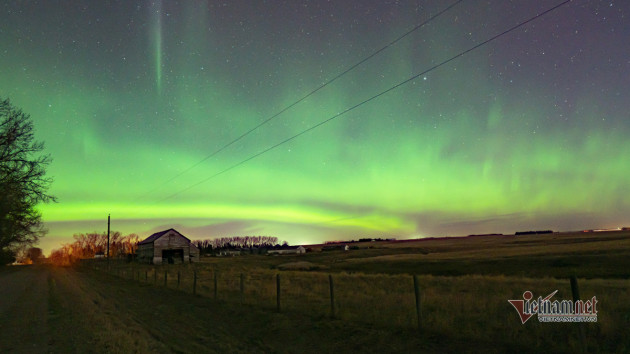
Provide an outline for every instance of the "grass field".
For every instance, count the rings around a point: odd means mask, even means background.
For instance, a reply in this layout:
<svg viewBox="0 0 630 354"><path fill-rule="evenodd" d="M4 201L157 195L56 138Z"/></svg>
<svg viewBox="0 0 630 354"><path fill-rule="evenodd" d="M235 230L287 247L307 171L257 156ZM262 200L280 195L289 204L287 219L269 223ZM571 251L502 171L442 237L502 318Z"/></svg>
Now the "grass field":
<svg viewBox="0 0 630 354"><path fill-rule="evenodd" d="M327 272L351 272L401 274L468 275L473 274L536 277L567 277L574 275L583 278L628 278L629 274L627 270L630 265L630 231L619 232L585 233L571 233L518 236L482 236L459 238L448 238L411 241L360 243L350 244L360 249L346 252L339 251L317 252L309 253L297 259L305 260L325 268ZM203 258L204 264L210 264L219 269L234 269L265 268L274 269L279 265L290 261L291 256L250 256L226 258ZM316 251L320 246L312 246Z"/></svg>
<svg viewBox="0 0 630 354"><path fill-rule="evenodd" d="M300 314L307 321L321 321L331 316L329 273L334 281L335 317L347 323L408 333L416 328L415 298L412 275L417 273L422 297L422 333L445 338L460 343L493 340L500 348L511 348L523 351L538 350L576 352L584 349L579 334L583 330L588 351L613 352L630 352L630 341L625 334L630 325L630 305L624 300L630 298L630 235L625 232L516 236L482 236L459 239L441 239L407 242L377 242L358 244L359 250L315 252L304 255L276 256L246 256L223 258L204 258L202 264L159 266L112 263L111 273L138 283L165 287L165 273L167 288L193 293L194 272L197 279L195 289L196 294L214 301L216 276L216 301L231 306L244 307L273 313L276 309L276 276L280 275L282 312ZM568 278L571 274L578 277L581 299L598 298L598 322L585 324L563 323L541 323L533 319L523 325L507 299L522 299L523 291L530 290L537 296L544 296L556 290L555 299L571 299L571 288ZM315 271L281 270L296 264L305 265ZM101 268L103 263L86 263Z"/></svg>
<svg viewBox="0 0 630 354"><path fill-rule="evenodd" d="M373 353L396 352L465 352L471 347L488 349L490 353L518 350L513 346L502 342L497 344L490 338L474 338L464 341L458 336L452 336L429 329L423 330L368 325L322 316L307 315L293 311L276 312L259 307L209 299L201 296L193 296L185 292L151 285L81 268L26 266L9 271L0 269L0 299L0 353L9 353L315 353L350 352Z"/></svg>

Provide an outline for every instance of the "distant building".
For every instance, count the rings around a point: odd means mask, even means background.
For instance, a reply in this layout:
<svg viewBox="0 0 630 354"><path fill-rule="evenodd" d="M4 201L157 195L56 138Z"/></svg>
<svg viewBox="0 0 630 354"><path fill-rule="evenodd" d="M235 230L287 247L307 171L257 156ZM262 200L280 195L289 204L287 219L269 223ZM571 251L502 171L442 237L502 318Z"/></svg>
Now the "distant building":
<svg viewBox="0 0 630 354"><path fill-rule="evenodd" d="M242 251L238 249L230 250L232 249L225 249L227 250L222 250L217 253L217 256L238 256L242 255Z"/></svg>
<svg viewBox="0 0 630 354"><path fill-rule="evenodd" d="M551 234L555 232L552 230L538 230L536 231L520 231L515 233L516 236L521 235L534 235L547 234Z"/></svg>
<svg viewBox="0 0 630 354"><path fill-rule="evenodd" d="M285 247L277 249L269 249L266 253L270 255L277 254L302 254L306 253L306 249L302 246L287 246L289 247Z"/></svg>
<svg viewBox="0 0 630 354"><path fill-rule="evenodd" d="M348 245L327 245L322 247L322 251L327 251L340 250L347 251L350 249Z"/></svg>
<svg viewBox="0 0 630 354"><path fill-rule="evenodd" d="M182 263L195 262L199 261L199 250L191 241L180 233L173 229L167 230L155 233L144 240L138 243L137 253L139 262L158 264L178 264Z"/></svg>

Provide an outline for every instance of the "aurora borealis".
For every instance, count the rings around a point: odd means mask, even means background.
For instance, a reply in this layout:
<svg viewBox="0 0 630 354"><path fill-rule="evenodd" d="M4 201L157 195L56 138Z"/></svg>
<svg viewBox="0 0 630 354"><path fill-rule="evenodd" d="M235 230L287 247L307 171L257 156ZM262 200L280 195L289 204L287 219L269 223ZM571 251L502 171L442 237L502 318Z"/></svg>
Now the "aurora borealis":
<svg viewBox="0 0 630 354"><path fill-rule="evenodd" d="M111 213L113 230L145 236L172 226L193 239L237 235L272 235L295 244L370 236L403 238L542 229L565 230L630 226L630 97L630 28L627 24L630 4L624 1L573 1L549 14L242 165L194 187L187 188L541 12L562 1L465 1L201 164L207 156L452 3L439 1L93 1L4 1L0 6L0 95L33 116L37 136L54 159L48 171L55 180L51 191L60 202L40 207L50 234L40 244L47 251L71 240L74 233L106 230L107 215Z"/></svg>

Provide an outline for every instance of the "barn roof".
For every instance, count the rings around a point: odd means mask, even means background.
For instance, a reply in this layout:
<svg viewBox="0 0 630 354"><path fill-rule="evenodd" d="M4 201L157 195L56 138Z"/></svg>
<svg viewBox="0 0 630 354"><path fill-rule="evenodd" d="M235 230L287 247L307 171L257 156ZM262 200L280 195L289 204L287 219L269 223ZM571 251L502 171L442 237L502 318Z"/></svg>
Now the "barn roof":
<svg viewBox="0 0 630 354"><path fill-rule="evenodd" d="M167 233L171 231L173 231L179 235L180 236L184 238L190 243L191 241L173 228L166 230L155 233L150 236L144 240L139 242L138 244L143 244L152 243Z"/></svg>

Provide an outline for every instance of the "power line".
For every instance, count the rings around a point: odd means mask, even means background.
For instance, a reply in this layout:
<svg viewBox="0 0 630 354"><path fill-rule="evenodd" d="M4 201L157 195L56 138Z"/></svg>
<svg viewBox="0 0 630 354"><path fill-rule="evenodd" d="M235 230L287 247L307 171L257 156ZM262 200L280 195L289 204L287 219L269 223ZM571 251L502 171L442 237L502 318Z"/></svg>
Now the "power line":
<svg viewBox="0 0 630 354"><path fill-rule="evenodd" d="M426 25L465 0L458 0L447 7L411 29L384 46L342 72L311 91L297 100L276 113L223 146L207 156L182 171L163 183L143 195L140 198L144 197L188 172L209 159L215 156L230 146L244 138L256 130L265 125L280 115L303 101L309 97L335 81L369 60L390 47L417 30Z"/></svg>
<svg viewBox="0 0 630 354"><path fill-rule="evenodd" d="M433 66L428 69L409 78L375 95L336 114L331 117L316 124L280 142L257 153L231 166L181 190L158 201L159 202L172 198L180 194L212 179L233 169L270 151L335 119L365 104L414 80L421 76L426 74L487 44L547 14L571 2L573 0L565 0L565 1L516 25L456 55Z"/></svg>

